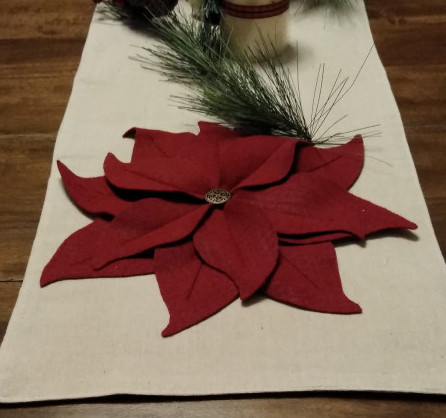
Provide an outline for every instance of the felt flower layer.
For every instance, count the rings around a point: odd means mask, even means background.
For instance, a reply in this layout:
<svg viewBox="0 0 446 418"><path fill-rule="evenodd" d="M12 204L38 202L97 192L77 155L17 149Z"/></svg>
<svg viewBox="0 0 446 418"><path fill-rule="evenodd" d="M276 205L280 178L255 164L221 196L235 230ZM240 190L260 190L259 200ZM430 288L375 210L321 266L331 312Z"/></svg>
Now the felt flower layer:
<svg viewBox="0 0 446 418"><path fill-rule="evenodd" d="M66 190L76 204L96 219L66 239L44 269L41 279L42 286L64 279L128 276L155 273L162 296L170 313L170 322L161 335L169 336L196 324L219 311L238 297L245 301L258 291L280 301L313 311L345 314L361 312L361 308L344 294L338 271L336 256L332 241L348 237L363 239L370 233L391 228L417 228L414 224L396 214L353 195L348 190L361 172L364 156L363 141L359 136L343 146L321 149L308 146L305 142L288 138L265 136L242 137L235 131L214 124L200 123L199 135L132 128L125 136L133 136L135 140L131 161L125 164L109 153L104 162L104 176L89 178L78 177L59 161L58 166ZM214 205L212 198L224 196Z"/></svg>

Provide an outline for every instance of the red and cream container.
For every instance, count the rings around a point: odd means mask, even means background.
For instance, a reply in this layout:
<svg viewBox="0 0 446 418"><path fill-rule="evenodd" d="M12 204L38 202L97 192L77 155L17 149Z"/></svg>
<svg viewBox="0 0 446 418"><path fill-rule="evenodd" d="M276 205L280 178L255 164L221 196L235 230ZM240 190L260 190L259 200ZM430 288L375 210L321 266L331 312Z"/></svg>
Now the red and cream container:
<svg viewBox="0 0 446 418"><path fill-rule="evenodd" d="M259 46L265 44L267 51L267 56L273 57L283 51L287 44L288 14L289 0L283 0L279 1L271 0L222 0L222 6L223 18L221 24L222 33L232 51L239 55L247 51L251 50L257 58L261 58L259 51Z"/></svg>

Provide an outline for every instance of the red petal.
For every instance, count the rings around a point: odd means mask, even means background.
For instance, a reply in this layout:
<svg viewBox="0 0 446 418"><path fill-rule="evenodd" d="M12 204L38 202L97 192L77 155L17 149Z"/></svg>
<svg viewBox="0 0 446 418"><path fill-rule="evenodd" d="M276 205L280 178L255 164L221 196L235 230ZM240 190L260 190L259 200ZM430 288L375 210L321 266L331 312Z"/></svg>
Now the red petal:
<svg viewBox="0 0 446 418"><path fill-rule="evenodd" d="M270 184L280 181L289 173L295 157L295 149L298 142L293 139L268 136L251 136L249 137L234 139L229 139L220 142L221 168L221 188L229 190L237 189L245 187Z"/></svg>
<svg viewBox="0 0 446 418"><path fill-rule="evenodd" d="M107 227L108 222L97 218L94 222L79 230L74 233L63 242L42 272L40 283L42 287L57 281L67 279L132 276L153 273L153 258L145 257L127 259L114 262L101 269L94 269L92 265L92 260L98 248L108 249L108 241L101 239Z"/></svg>
<svg viewBox="0 0 446 418"><path fill-rule="evenodd" d="M191 141L194 141L196 137L193 133L187 132L175 133L158 130L145 129L139 128L132 128L126 132L123 136L125 138L133 137L135 140L132 157L132 161L144 163L149 159L153 157L170 157L175 156L184 152L188 153L190 147Z"/></svg>
<svg viewBox="0 0 446 418"><path fill-rule="evenodd" d="M107 182L104 176L91 178L85 178L77 176L66 167L62 162L58 161L57 165L63 181L64 186L67 192L76 204L82 209L92 214L98 214L102 213L115 215L128 206L130 203L117 197Z"/></svg>
<svg viewBox="0 0 446 418"><path fill-rule="evenodd" d="M268 220L260 210L249 204L242 204L234 197L228 202L223 210L216 209L194 235L195 248L207 264L224 272L233 280L239 290L241 299L246 300L262 286L275 267L278 255L278 243L277 236Z"/></svg>
<svg viewBox="0 0 446 418"><path fill-rule="evenodd" d="M209 142L203 144L195 134L188 132L174 133L158 130L153 130L137 128L132 128L124 134L124 137L134 137L135 141L132 157L132 162L138 164L144 165L153 158L162 158L182 157L186 159L191 159L195 160L197 153L204 148L209 147L205 150L211 155L216 145Z"/></svg>
<svg viewBox="0 0 446 418"><path fill-rule="evenodd" d="M279 264L265 291L267 295L274 299L313 311L345 314L362 312L360 306L353 302L344 294L338 270L336 255L333 245L329 242L320 244L299 246L280 247L281 254Z"/></svg>
<svg viewBox="0 0 446 418"><path fill-rule="evenodd" d="M209 205L199 205L166 201L155 198L149 198L135 202L125 210L119 214L109 223L104 239L107 241L107 245L98 249L95 259L95 267L101 268L112 261L135 255L157 246L171 243L183 239L193 231L209 209Z"/></svg>
<svg viewBox="0 0 446 418"><path fill-rule="evenodd" d="M361 136L359 134L349 142L341 146L328 148L304 147L299 149L297 164L297 172L310 172L317 171L318 174L330 179L346 189L350 188L356 180L360 174L363 166L364 156L364 144Z"/></svg>
<svg viewBox="0 0 446 418"><path fill-rule="evenodd" d="M205 163L201 165L192 162L179 157L177 158L152 157L143 163L124 163L120 161L112 154L108 154L104 162L104 171L106 177L115 187L132 190L141 190L171 192L182 192L202 199L206 192L217 187L219 185L202 172L208 167Z"/></svg>
<svg viewBox="0 0 446 418"><path fill-rule="evenodd" d="M335 231L331 232L325 232L313 234L305 235L280 235L279 238L280 243L291 244L309 244L323 242L331 241L331 242L352 236L352 234L347 232L339 231Z"/></svg>
<svg viewBox="0 0 446 418"><path fill-rule="evenodd" d="M244 136L242 132L217 124L216 123L200 121L198 123L200 131L198 136L204 136L208 137L208 136L212 135L219 138L223 137L230 138L228 137L238 138Z"/></svg>
<svg viewBox="0 0 446 418"><path fill-rule="evenodd" d="M216 313L232 302L238 295L237 289L232 282L226 275L211 268L203 263L197 255L192 243L188 242L177 246L155 249L155 264L156 276L161 293L170 315L169 323L162 333L164 337L170 336L196 324Z"/></svg>
<svg viewBox="0 0 446 418"><path fill-rule="evenodd" d="M342 187L321 176L310 173L300 173L293 176L284 184L264 190L252 192L240 191L238 197L259 207L267 214L278 233L290 235L301 235L329 233L344 231L362 238L371 233L382 230L402 228L415 229L417 225L385 209L351 194Z"/></svg>
<svg viewBox="0 0 446 418"><path fill-rule="evenodd" d="M162 131L133 128L124 135L136 137L131 163L120 162L115 156L109 154L104 163L104 170L107 178L111 183L120 188L135 190L167 191L182 192L201 198L210 190L220 187L220 174L219 170L220 164L218 142L214 135L203 136L190 133L173 133Z"/></svg>

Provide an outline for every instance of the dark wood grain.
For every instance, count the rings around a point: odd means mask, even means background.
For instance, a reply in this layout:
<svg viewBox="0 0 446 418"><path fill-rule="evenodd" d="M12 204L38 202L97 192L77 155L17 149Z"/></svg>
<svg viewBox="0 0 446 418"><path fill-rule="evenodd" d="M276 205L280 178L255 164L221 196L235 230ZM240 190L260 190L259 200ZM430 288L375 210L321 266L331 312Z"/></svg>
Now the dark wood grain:
<svg viewBox="0 0 446 418"><path fill-rule="evenodd" d="M31 418L68 417L72 418L83 417L122 417L143 418L154 417L223 418L283 418L288 417L311 418L365 418L369 417L390 418L444 418L444 410L441 401L434 398L412 398L395 399L370 395L335 396L327 394L295 394L297 395L237 397L218 399L199 399L189 398L182 400L177 398L155 399L136 397L119 397L88 401L37 406L19 406L14 409L9 407L0 410L0 416L9 417ZM14 415L7 415L13 411Z"/></svg>
<svg viewBox="0 0 446 418"><path fill-rule="evenodd" d="M93 6L89 0L15 0L0 2L0 281L0 335L3 335L19 290L42 207L56 133L63 116L90 22ZM417 0L366 0L371 26L379 53L387 71L402 117L413 156L441 249L446 255L446 29L446 5L444 0L431 0L424 2ZM400 417L428 417L437 418L446 416L445 397L341 393L337 394L291 394L197 399L118 397L88 401L0 407L0 417L48 417L113 416L154 417L162 416L213 417Z"/></svg>

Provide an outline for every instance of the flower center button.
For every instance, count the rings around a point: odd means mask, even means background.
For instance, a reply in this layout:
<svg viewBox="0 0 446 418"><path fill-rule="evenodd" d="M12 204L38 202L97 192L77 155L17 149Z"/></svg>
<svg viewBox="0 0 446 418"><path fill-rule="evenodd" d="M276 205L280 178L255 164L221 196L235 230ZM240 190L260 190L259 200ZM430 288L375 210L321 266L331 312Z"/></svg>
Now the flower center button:
<svg viewBox="0 0 446 418"><path fill-rule="evenodd" d="M205 200L209 203L214 205L218 205L226 203L231 197L231 195L227 190L221 189L212 189L205 194Z"/></svg>

